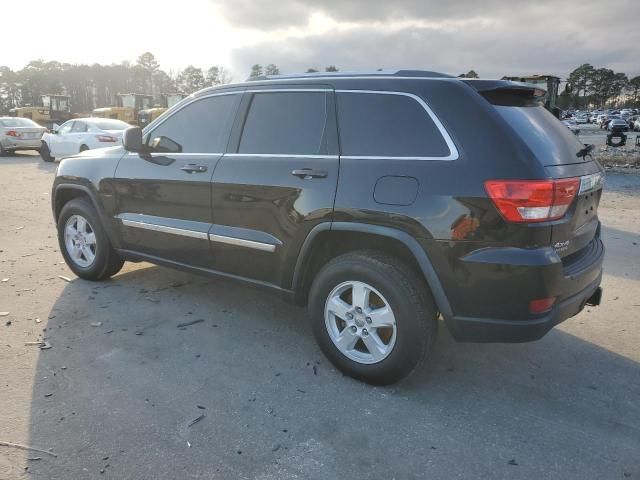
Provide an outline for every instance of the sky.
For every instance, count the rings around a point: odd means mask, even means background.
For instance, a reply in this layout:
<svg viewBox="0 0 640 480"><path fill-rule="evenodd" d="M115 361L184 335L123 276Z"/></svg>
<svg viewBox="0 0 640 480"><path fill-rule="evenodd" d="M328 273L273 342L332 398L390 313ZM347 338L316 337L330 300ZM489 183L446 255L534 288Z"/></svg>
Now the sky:
<svg viewBox="0 0 640 480"><path fill-rule="evenodd" d="M15 39L0 54L0 64L19 70L32 59L56 60L71 63L118 63L124 60L133 61L144 51L152 52L164 70L176 72L190 64L203 68L213 65L224 65L236 81L245 80L252 65L275 63L283 73L301 72L311 67L322 70L330 64L347 71L403 68L432 70L456 75L473 69L484 78L541 73L555 74L563 78L582 62L626 73L631 77L640 74L640 28L636 25L640 14L640 0L616 0L615 5L599 0L230 0L59 0L22 0L21 6L40 14L29 16L29 22L3 21L2 37Z"/></svg>

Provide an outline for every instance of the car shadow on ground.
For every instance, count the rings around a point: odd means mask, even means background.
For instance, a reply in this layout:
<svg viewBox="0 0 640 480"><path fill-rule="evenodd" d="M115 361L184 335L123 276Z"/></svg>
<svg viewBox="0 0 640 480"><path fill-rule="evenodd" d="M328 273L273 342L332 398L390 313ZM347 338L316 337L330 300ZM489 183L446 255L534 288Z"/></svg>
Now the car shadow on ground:
<svg viewBox="0 0 640 480"><path fill-rule="evenodd" d="M40 169L51 172L55 172L59 161L53 162L44 162L39 155L37 151L19 151L10 155L0 156L0 165L6 164L9 165L16 165L28 163L36 163Z"/></svg>
<svg viewBox="0 0 640 480"><path fill-rule="evenodd" d="M502 478L517 473L519 478L617 478L627 474L640 475L637 454L640 448L640 364L556 329L539 342L515 345L455 343L442 324L429 362L407 380L389 388L372 387L343 376L324 359L312 338L303 309L286 304L271 293L229 281L206 278L144 264L128 267L110 281L94 283L76 279L68 283L51 311L44 335L52 348L41 352L34 381L30 422L30 444L57 453L28 463L30 478L175 478L418 478L433 473L439 478L465 477L473 470L476 478Z"/></svg>

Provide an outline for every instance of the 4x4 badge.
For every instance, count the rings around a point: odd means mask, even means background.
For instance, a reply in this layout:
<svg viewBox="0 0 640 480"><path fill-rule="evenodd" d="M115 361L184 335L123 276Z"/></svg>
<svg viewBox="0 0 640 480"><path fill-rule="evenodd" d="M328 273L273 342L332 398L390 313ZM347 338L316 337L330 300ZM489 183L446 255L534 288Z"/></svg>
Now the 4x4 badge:
<svg viewBox="0 0 640 480"><path fill-rule="evenodd" d="M567 241L560 242L556 242L553 247L556 251L557 252L561 252L565 251L569 248L570 240L565 240Z"/></svg>

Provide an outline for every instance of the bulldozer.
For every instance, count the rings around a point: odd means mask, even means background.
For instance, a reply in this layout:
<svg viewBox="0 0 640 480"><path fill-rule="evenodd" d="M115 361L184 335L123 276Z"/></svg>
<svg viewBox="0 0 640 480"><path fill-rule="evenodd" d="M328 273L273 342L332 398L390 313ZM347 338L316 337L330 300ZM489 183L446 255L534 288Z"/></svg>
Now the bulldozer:
<svg viewBox="0 0 640 480"><path fill-rule="evenodd" d="M10 115L23 118L28 118L41 125L49 129L53 128L54 125L59 125L72 118L70 107L70 97L65 95L46 94L41 96L41 106L26 106L14 108L10 111Z"/></svg>
<svg viewBox="0 0 640 480"><path fill-rule="evenodd" d="M116 106L97 108L92 111L92 115L96 117L116 119L126 122L133 125L137 124L137 116L139 111L149 108L153 98L151 95L131 93L127 94L116 94Z"/></svg>
<svg viewBox="0 0 640 480"><path fill-rule="evenodd" d="M162 95L163 105L157 105L151 108L145 109L138 112L137 122L140 127L144 127L160 116L166 111L185 98L185 94L175 93Z"/></svg>
<svg viewBox="0 0 640 480"><path fill-rule="evenodd" d="M524 83L530 86L544 90L547 92L544 98L544 107L557 117L559 118L560 110L557 106L558 91L561 79L555 76L545 74L541 75L535 74L537 75L519 76L506 76L502 77L502 80L508 80L516 82Z"/></svg>

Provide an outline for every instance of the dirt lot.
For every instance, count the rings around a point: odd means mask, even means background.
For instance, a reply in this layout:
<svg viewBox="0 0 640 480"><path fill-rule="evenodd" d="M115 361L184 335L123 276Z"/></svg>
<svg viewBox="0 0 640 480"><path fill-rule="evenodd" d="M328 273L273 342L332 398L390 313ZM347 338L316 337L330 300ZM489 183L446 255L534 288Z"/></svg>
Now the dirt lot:
<svg viewBox="0 0 640 480"><path fill-rule="evenodd" d="M603 306L585 310L537 342L518 345L456 344L442 327L431 362L406 381L391 388L372 388L342 376L325 361L312 339L303 310L285 304L271 294L242 285L190 275L146 264L128 264L113 280L94 284L75 278L61 261L50 210L50 187L55 167L26 154L0 159L0 311L10 313L0 318L0 441L33 446L46 452L28 451L0 445L0 479L65 479L98 478L139 479L189 478L296 479L407 479L411 478L610 479L640 478L640 176L611 175L600 211L607 250ZM47 351L25 343L44 339L52 346ZM200 323L178 329L180 323L201 319Z"/></svg>

